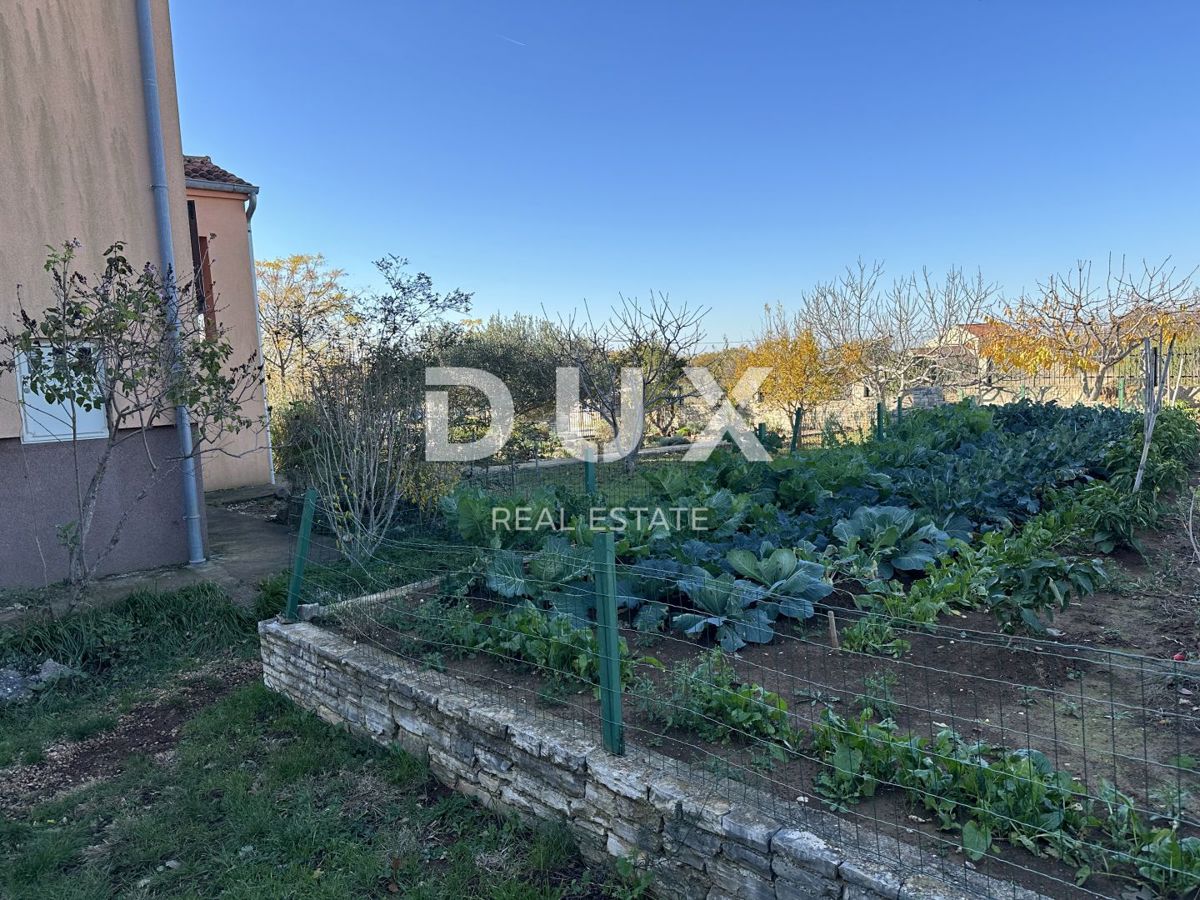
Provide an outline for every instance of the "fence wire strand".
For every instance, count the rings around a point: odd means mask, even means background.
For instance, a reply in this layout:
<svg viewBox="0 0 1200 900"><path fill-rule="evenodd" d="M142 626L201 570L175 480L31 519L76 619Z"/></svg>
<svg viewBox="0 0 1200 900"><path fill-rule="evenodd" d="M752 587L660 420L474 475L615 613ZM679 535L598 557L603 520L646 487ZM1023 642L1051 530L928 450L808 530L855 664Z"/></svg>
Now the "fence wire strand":
<svg viewBox="0 0 1200 900"><path fill-rule="evenodd" d="M901 848L915 849L923 872L934 871L972 893L979 889L963 872L987 875L1011 886L1063 896L1113 897L1124 881L1157 872L1164 884L1179 872L1172 862L1117 843L1118 816L1138 816L1148 828L1172 830L1190 840L1200 834L1200 810L1192 799L1200 757L1200 712L1185 699L1200 688L1200 674L1192 664L1042 636L1031 637L992 630L968 614L932 622L889 614L888 623L908 649L895 657L839 646L838 635L873 616L840 587L814 606L806 623L777 617L770 641L725 652L714 645L708 624L692 639L669 627L648 633L636 628L634 608L621 612L623 724L631 753L673 775L697 779L700 793L733 801L736 793L792 827L834 828L828 839L873 852L881 862L905 870L912 864ZM530 565L533 547L500 550L464 541L446 524L403 522L365 560L345 560L328 532L305 563L302 602L321 605L321 623L413 665L438 669L516 705L525 715L557 723L598 742L602 683L594 609L564 613L550 598L564 587L563 578L539 577ZM961 786L950 796L880 762L847 764L830 746L908 753L932 774L975 772L981 780L1000 765L1015 795L1052 791L1057 815L1040 826L996 803L975 800ZM578 463L537 461L468 472L468 481L522 495L540 487L581 491ZM678 600L679 575L628 559L614 565L618 582L633 581L663 604L663 623L696 611ZM595 480L602 500L640 498L645 492L621 470L600 466ZM965 823L979 821L996 833L983 851L964 855ZM1113 869L1077 885L1073 866L1052 858L1060 852ZM563 557L584 585L596 582L590 548ZM670 465L678 452L665 447L642 467ZM781 603L790 595L761 586L757 601ZM1014 765L1043 754L1051 771ZM1067 835L1057 823L1076 815L1085 824ZM502 555L511 568L508 584L494 572ZM873 415L862 422L864 440L877 421ZM319 507L317 521L331 521L332 511ZM1127 403L1137 402L1131 377ZM1023 851L1022 839L1042 855Z"/></svg>

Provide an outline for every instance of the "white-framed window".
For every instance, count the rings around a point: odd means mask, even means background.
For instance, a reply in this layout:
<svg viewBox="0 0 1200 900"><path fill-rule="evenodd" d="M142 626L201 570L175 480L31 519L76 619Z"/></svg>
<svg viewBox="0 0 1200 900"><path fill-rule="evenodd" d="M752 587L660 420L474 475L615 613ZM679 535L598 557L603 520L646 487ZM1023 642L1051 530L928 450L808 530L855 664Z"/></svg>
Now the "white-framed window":
<svg viewBox="0 0 1200 900"><path fill-rule="evenodd" d="M103 406L91 409L85 409L70 402L53 402L31 389L29 382L30 369L27 357L22 353L17 358L22 419L22 442L27 443L41 443L104 438L108 436L107 413ZM78 354L77 361L85 360L91 353L91 347L81 344L72 351Z"/></svg>

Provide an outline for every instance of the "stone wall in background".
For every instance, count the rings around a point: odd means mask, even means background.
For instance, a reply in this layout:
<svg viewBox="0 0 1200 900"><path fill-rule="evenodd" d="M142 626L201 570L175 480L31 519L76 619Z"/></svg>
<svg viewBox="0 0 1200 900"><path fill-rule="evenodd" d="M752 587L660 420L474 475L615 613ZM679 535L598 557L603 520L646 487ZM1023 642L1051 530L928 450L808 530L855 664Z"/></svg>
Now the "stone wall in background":
<svg viewBox="0 0 1200 900"><path fill-rule="evenodd" d="M1034 900L1038 895L966 870L958 859L941 860L908 844L799 803L786 803L653 752L639 751L617 758L599 747L598 728L517 709L504 698L307 623L284 624L272 619L259 625L265 685L330 722L428 759L432 774L449 787L497 810L513 812L525 819L564 823L587 860L600 865L618 858L633 859L653 873L655 896L683 900L729 898L955 898L1002 896L1016 900ZM856 830L869 839L869 851L852 846Z"/></svg>

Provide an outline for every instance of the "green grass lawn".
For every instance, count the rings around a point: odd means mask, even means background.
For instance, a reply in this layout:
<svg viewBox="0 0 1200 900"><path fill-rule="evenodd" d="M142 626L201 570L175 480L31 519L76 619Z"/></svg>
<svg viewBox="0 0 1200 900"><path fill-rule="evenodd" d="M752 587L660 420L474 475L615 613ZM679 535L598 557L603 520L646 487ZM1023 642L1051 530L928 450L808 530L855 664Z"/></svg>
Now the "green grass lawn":
<svg viewBox="0 0 1200 900"><path fill-rule="evenodd" d="M182 718L169 749L129 746L102 778L60 797L7 805L0 829L0 897L14 898L204 897L259 898L291 897L530 898L637 896L645 885L587 871L565 831L530 831L437 786L419 759L375 746L319 721L265 690L251 667L256 645L252 616L233 610L217 591L207 588L139 597L105 612L0 638L0 660L54 656L88 671L88 678L43 692L34 702L0 713L0 779L23 779L56 763L57 751L45 752L51 741L85 739L103 756L106 740L118 741L131 719ZM221 673L240 672L243 683L231 689ZM190 708L204 691L221 698Z"/></svg>

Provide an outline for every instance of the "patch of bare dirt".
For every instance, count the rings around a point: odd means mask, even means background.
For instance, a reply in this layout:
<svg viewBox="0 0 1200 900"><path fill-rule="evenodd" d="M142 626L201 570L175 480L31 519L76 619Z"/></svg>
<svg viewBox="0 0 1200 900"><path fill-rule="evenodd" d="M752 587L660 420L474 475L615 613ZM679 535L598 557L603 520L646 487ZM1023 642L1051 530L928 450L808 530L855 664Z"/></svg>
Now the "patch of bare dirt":
<svg viewBox="0 0 1200 900"><path fill-rule="evenodd" d="M169 762L179 740L181 727L198 712L261 674L258 660L240 660L231 664L226 661L192 673L186 681L162 690L150 700L119 717L116 728L78 741L63 741L45 748L43 759L34 764L13 766L0 771L0 810L20 811L95 783L115 777L122 773L130 757L137 755L150 756L161 762Z"/></svg>

